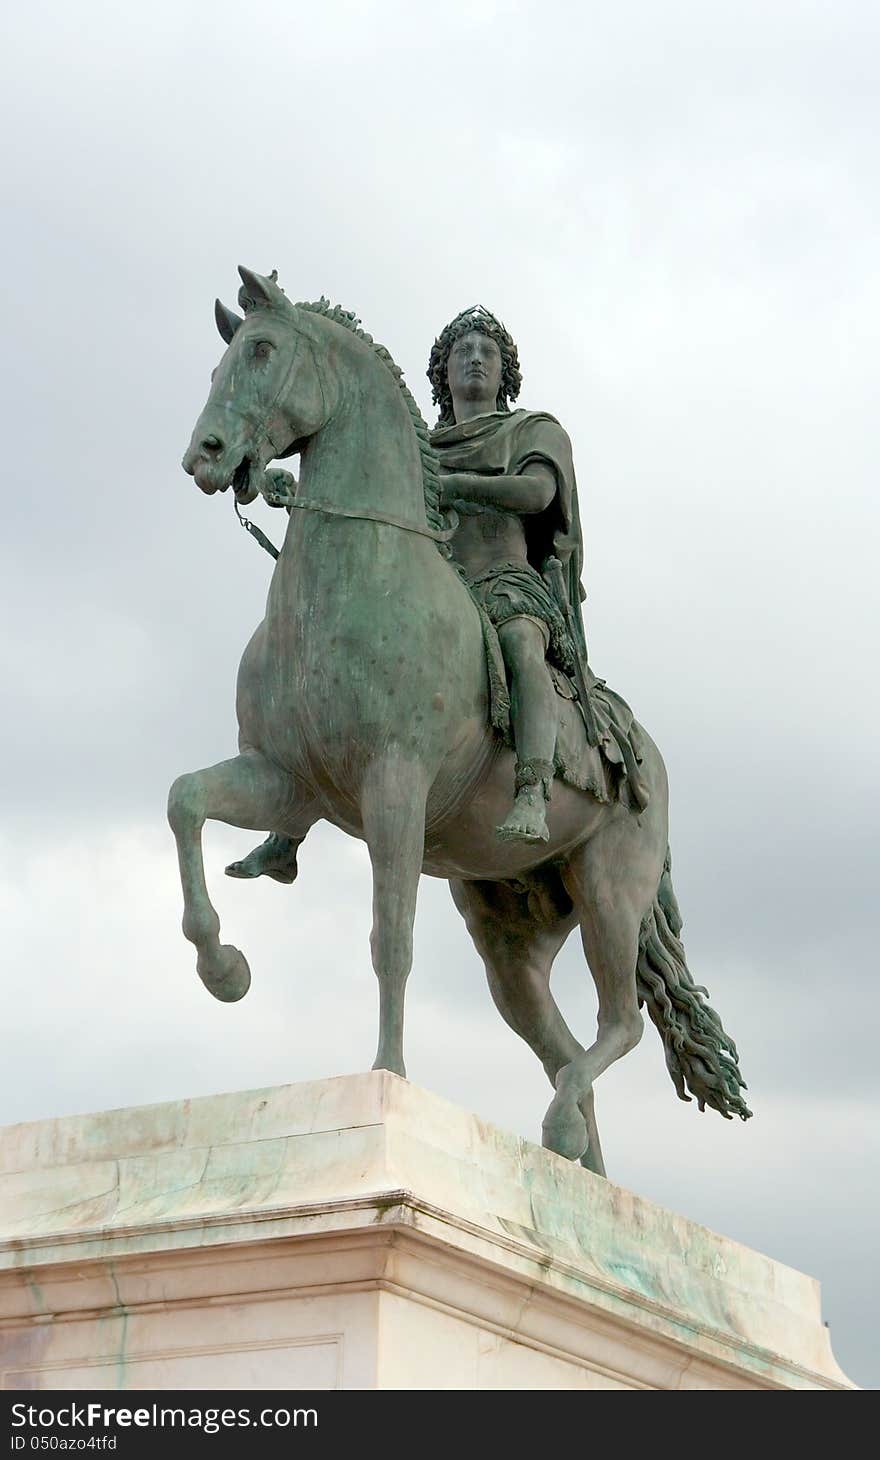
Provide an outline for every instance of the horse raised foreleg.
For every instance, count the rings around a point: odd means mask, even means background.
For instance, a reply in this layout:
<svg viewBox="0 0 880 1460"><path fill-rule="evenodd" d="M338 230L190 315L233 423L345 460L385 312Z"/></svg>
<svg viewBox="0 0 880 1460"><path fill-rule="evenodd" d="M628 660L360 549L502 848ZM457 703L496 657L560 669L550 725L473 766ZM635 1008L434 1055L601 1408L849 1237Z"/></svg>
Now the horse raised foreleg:
<svg viewBox="0 0 880 1460"><path fill-rule="evenodd" d="M250 971L244 955L235 947L219 943L220 922L206 887L202 850L202 828L209 818L252 830L263 830L282 823L295 798L292 778L257 752L248 752L217 765L180 776L171 787L168 804L168 818L176 839L184 900L183 933L197 947L197 972L208 990L221 1001L232 1002L242 998L250 985Z"/></svg>
<svg viewBox="0 0 880 1460"><path fill-rule="evenodd" d="M403 1043L405 984L411 967L414 912L423 857L427 778L421 765L390 755L372 763L364 780L361 798L363 826L373 871L373 922L371 936L372 963L379 983L379 1041L373 1069L387 1069L405 1078Z"/></svg>

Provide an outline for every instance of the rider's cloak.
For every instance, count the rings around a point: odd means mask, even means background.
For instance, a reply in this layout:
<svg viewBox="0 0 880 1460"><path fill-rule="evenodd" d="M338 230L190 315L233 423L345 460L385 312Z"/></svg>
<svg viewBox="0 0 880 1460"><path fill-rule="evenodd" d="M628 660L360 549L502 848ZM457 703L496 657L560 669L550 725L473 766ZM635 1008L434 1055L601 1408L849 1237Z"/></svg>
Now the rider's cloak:
<svg viewBox="0 0 880 1460"><path fill-rule="evenodd" d="M580 604L585 595L581 582L583 567L583 546L571 442L561 424L549 413L517 409L511 412L492 412L431 432L431 440L444 470L493 475L523 475L531 463L541 460L553 470L557 487L554 499L542 514L522 514L530 565L540 574L548 556L555 555L561 562L579 652L586 661L586 650Z"/></svg>
<svg viewBox="0 0 880 1460"><path fill-rule="evenodd" d="M535 460L546 463L554 473L557 489L553 501L541 514L522 514L529 563L540 576L547 558L553 554L561 561L576 649L583 665L598 731L601 757L621 775L614 793L623 794L636 809L644 809L651 795L641 770L641 739L628 704L589 670L581 608L585 594L581 580L583 569L583 543L571 443L561 424L551 414L517 409L511 412L490 412L431 432L431 439L443 470L493 475L522 475ZM582 782L570 769L566 777L571 783L585 785L605 800L595 778Z"/></svg>

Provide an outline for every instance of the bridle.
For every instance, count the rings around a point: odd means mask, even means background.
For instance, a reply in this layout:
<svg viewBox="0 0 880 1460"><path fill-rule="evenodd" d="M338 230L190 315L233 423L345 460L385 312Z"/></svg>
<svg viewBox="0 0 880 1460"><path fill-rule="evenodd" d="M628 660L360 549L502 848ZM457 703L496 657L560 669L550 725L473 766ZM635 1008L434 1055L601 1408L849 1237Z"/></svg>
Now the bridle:
<svg viewBox="0 0 880 1460"><path fill-rule="evenodd" d="M261 484L259 489L262 496L274 506L284 506L289 510L303 510L349 520L364 520L392 527L424 537L438 544L448 543L454 534L457 523L445 530L437 530L396 517L367 509L345 509L330 503L308 498L285 498L268 490ZM276 457L279 453L277 443L272 441L267 424L278 402L286 390L292 373L296 355L296 350L274 398L257 427L257 432L262 434ZM279 551L261 529L241 513L238 501L234 496L235 512L242 526L277 562ZM322 373L312 353L319 383L323 394L324 388Z"/></svg>
<svg viewBox="0 0 880 1460"><path fill-rule="evenodd" d="M289 510L303 510L348 520L362 520L392 527L424 537L438 544L448 543L454 534L455 526L441 531L407 521L401 518L368 509L347 509L315 499L295 497L285 501L261 486L260 493L272 506L284 505ZM241 524L276 561L280 552L257 524L241 514L237 497L233 496L236 514Z"/></svg>

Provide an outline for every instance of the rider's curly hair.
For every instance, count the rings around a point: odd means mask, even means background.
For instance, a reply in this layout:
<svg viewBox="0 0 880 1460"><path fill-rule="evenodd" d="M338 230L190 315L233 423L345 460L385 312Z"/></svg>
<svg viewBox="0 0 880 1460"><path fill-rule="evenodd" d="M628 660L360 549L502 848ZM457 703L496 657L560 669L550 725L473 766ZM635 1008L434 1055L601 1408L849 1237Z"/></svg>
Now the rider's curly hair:
<svg viewBox="0 0 880 1460"><path fill-rule="evenodd" d="M447 366L450 350L457 339L469 332L478 331L495 340L500 350L502 365L501 381L496 402L496 410L500 412L510 411L510 402L517 399L521 384L521 375L516 344L504 325L483 306L477 305L462 312L443 329L433 345L426 374L432 385L434 402L439 406L438 427L444 427L454 424L453 404L447 376Z"/></svg>

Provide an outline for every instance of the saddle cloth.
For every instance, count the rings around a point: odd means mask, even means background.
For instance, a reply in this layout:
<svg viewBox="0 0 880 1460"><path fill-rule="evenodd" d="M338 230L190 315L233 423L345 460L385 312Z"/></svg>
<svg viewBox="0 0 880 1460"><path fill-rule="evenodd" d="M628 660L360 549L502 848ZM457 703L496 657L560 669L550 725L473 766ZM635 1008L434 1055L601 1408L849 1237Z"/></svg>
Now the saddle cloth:
<svg viewBox="0 0 880 1460"><path fill-rule="evenodd" d="M649 792L642 772L643 744L641 731L628 704L602 680L590 674L587 687L598 731L598 746L589 745L576 691L570 677L551 663L549 669L556 693L558 721L554 762L557 776L573 787L590 793L603 804L617 800L633 810L641 810L648 804ZM489 683L490 724L509 748L514 749L510 713L510 700L502 652L497 632L481 604L477 603L482 627Z"/></svg>

